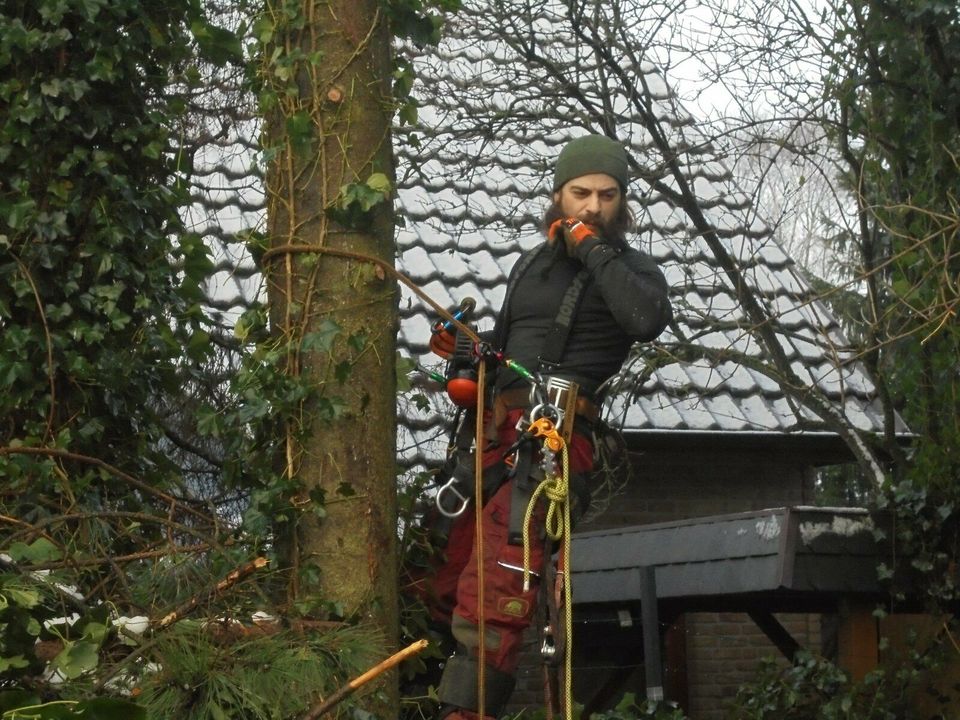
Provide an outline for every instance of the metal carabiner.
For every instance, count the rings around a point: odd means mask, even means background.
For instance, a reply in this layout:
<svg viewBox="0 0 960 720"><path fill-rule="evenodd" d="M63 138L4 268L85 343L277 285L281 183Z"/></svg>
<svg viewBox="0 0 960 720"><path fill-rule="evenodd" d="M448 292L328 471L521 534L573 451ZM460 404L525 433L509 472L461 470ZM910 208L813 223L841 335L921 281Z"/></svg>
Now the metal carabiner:
<svg viewBox="0 0 960 720"><path fill-rule="evenodd" d="M456 518L463 514L469 504L470 498L462 494L456 487L457 478L453 475L448 482L439 489L435 497L435 503L439 512L446 517L451 518ZM454 511L449 511L445 508L442 499L442 495L448 490L454 494L462 503L459 508Z"/></svg>
<svg viewBox="0 0 960 720"><path fill-rule="evenodd" d="M536 405L530 410L529 415L530 422L535 422L540 419L545 418L559 426L562 421L562 413L558 407L548 402L544 402Z"/></svg>

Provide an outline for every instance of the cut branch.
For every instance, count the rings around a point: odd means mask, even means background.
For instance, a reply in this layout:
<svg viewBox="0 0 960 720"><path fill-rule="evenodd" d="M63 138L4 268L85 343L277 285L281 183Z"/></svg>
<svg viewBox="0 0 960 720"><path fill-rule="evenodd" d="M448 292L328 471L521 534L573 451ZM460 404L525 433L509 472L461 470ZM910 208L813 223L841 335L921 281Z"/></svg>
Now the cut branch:
<svg viewBox="0 0 960 720"><path fill-rule="evenodd" d="M421 639L391 656L342 687L325 700L318 703L303 716L301 720L315 720L331 710L335 706L365 684L398 664L404 660L424 650L429 645L427 640Z"/></svg>
<svg viewBox="0 0 960 720"><path fill-rule="evenodd" d="M212 588L202 594L194 596L182 605L159 620L157 624L157 629L162 630L181 619L198 606L203 600L211 598L219 594L268 564L267 558L259 557L252 561L234 570Z"/></svg>

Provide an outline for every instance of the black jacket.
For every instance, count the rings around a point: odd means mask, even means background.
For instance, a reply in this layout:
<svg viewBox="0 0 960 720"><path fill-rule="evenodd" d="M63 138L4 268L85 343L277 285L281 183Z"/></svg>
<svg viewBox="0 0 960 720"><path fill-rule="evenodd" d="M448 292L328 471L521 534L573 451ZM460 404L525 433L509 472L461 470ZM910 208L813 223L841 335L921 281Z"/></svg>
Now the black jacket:
<svg viewBox="0 0 960 720"><path fill-rule="evenodd" d="M666 280L654 260L647 255L631 248L620 248L604 243L581 248L582 259L568 256L563 248L555 249L545 244L528 252L535 253L533 259L519 259L511 273L504 302L494 330L494 342L507 356L531 371L537 371L546 335L553 325L569 285L584 266L588 271L586 287L573 321L559 367L543 373L572 380L580 384L582 392L592 394L609 377L619 370L634 342L654 340L672 319ZM513 371L501 367L496 383L498 388L517 386L523 382Z"/></svg>

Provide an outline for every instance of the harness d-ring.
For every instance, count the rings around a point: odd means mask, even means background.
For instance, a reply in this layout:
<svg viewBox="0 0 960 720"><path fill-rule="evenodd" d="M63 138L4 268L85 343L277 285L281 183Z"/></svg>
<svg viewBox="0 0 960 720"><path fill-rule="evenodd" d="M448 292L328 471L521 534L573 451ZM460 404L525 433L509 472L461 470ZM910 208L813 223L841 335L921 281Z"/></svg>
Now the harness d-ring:
<svg viewBox="0 0 960 720"><path fill-rule="evenodd" d="M449 518L456 518L463 514L469 504L470 498L462 494L456 487L457 481L457 477L451 477L450 480L439 489L435 497L435 503L439 512L443 515ZM442 498L447 491L452 492L461 503L458 509L449 512L444 506Z"/></svg>
<svg viewBox="0 0 960 720"><path fill-rule="evenodd" d="M544 402L536 405L529 410L529 419L532 422L545 418L558 425L562 422L562 414L559 408L549 402Z"/></svg>

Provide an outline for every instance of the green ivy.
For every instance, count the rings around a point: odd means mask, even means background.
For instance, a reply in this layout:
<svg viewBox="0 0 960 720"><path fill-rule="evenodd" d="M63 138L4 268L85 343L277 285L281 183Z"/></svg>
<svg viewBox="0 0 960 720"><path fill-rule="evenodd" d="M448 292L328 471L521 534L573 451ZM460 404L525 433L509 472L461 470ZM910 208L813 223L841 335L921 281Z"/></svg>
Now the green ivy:
<svg viewBox="0 0 960 720"><path fill-rule="evenodd" d="M922 690L930 703L940 703L945 711L949 708L949 699L938 697L929 686L929 681L942 671L945 657L941 647L923 651L913 650L909 661L893 666L885 666L871 672L861 681L855 682L833 663L804 651L799 653L793 665L785 668L771 658L763 662L755 681L741 687L730 708L729 716L738 720L909 720L913 718L946 716L924 714L917 706L916 699Z"/></svg>
<svg viewBox="0 0 960 720"><path fill-rule="evenodd" d="M167 595L142 592L142 580L160 573L164 561L121 564L112 559L176 542L219 541L215 520L178 499L191 480L173 457L166 414L204 374L214 349L202 291L213 266L203 239L183 227L180 210L189 202L187 164L180 146L189 93L201 59L235 60L235 37L206 20L196 0L145 3L133 0L13 0L0 10L0 488L0 660L6 688L20 681L44 689L43 702L4 695L4 717L141 717L131 702L89 698L91 681L130 649L110 617L165 601L174 603L202 589L207 576L191 586L167 586ZM48 661L65 681L54 689L40 680ZM37 641L55 649L52 659L37 657Z"/></svg>
<svg viewBox="0 0 960 720"><path fill-rule="evenodd" d="M95 455L105 446L126 467L166 466L155 445L161 433L148 414L158 396L179 386L177 362L199 325L189 311L210 268L206 247L183 233L177 209L189 199L175 188L176 170L169 131L175 122L165 97L170 80L180 74L188 56L188 37L182 25L187 3L144 4L130 0L40 0L9 4L0 21L0 101L7 107L0 128L4 182L0 196L0 313L3 335L0 357L0 441L58 445Z"/></svg>

